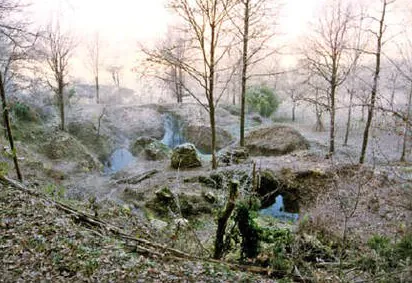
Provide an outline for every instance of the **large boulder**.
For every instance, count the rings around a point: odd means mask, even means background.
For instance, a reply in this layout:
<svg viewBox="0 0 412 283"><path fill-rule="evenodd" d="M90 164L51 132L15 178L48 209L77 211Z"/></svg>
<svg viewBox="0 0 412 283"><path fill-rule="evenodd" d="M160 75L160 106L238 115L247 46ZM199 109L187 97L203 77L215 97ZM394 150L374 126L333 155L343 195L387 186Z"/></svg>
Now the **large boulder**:
<svg viewBox="0 0 412 283"><path fill-rule="evenodd" d="M202 125L188 125L184 130L184 136L187 141L194 144L201 152L208 154L212 153L211 147L212 139L212 132L210 126ZM219 150L231 144L233 140L232 135L227 131L221 128L216 127L216 150Z"/></svg>
<svg viewBox="0 0 412 283"><path fill-rule="evenodd" d="M184 143L186 144L179 145L174 148L172 154L171 160L171 164L172 168L178 169L201 167L201 162L196 150L196 147L192 144L188 143Z"/></svg>
<svg viewBox="0 0 412 283"><path fill-rule="evenodd" d="M41 150L49 159L57 161L74 161L79 166L77 167L89 170L96 169L100 168L101 164L88 150L87 148L76 139L69 134L61 132L54 135L43 145Z"/></svg>
<svg viewBox="0 0 412 283"><path fill-rule="evenodd" d="M258 156L275 156L287 154L297 150L305 150L309 148L309 144L307 140L297 131L290 127L277 125L268 127L260 128L250 132L245 139L247 148L248 148L251 155Z"/></svg>

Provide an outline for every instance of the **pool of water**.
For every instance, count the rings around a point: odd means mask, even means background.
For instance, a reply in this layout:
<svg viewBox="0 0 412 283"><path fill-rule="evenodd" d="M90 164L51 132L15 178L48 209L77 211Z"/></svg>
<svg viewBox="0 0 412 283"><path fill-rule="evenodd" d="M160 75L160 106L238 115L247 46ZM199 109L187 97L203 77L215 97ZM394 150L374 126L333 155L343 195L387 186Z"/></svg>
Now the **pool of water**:
<svg viewBox="0 0 412 283"><path fill-rule="evenodd" d="M136 162L136 158L126 149L124 148L120 148L115 150L105 164L104 172L107 173L114 173L119 171L125 167Z"/></svg>
<svg viewBox="0 0 412 283"><path fill-rule="evenodd" d="M260 214L263 215L270 216L283 221L297 221L299 217L299 214L285 211L285 207L283 197L282 195L278 195L274 203L268 207L260 210Z"/></svg>

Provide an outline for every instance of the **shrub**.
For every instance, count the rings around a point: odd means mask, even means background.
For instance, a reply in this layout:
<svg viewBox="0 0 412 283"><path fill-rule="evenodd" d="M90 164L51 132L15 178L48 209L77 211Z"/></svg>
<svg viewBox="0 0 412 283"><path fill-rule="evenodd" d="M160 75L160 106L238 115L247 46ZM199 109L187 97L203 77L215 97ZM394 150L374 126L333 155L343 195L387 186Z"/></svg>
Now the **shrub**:
<svg viewBox="0 0 412 283"><path fill-rule="evenodd" d="M10 108L12 113L13 113L14 117L20 120L25 121L35 121L37 120L37 116L36 112L32 109L26 104L22 102L16 102L12 104L11 104Z"/></svg>
<svg viewBox="0 0 412 283"><path fill-rule="evenodd" d="M255 112L259 114L264 117L268 117L272 115L277 109L280 103L279 97L275 94L274 90L267 86L254 86L249 88L246 94L246 103L248 108L248 112Z"/></svg>

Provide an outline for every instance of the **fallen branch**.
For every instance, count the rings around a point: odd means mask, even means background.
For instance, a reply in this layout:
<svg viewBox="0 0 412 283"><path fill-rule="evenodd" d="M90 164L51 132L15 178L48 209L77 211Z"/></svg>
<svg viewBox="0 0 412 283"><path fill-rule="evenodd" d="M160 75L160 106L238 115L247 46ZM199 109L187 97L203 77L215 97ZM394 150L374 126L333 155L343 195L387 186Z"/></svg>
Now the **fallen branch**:
<svg viewBox="0 0 412 283"><path fill-rule="evenodd" d="M148 171L135 176L125 178L118 180L113 183L117 184L136 184L141 182L149 178L158 173L159 173L159 170L155 169Z"/></svg>
<svg viewBox="0 0 412 283"><path fill-rule="evenodd" d="M65 212L78 221L93 227L96 227L104 231L111 233L115 236L126 242L126 247L131 248L142 254L147 254L165 259L166 258L182 261L186 260L199 261L206 263L210 263L224 265L231 269L239 270L252 273L279 277L283 277L287 274L283 271L280 271L258 266L236 264L214 259L197 257L183 252L176 249L170 248L165 245L151 242L145 239L134 237L123 232L123 230L111 224L105 222L92 215L79 211L64 204L58 201L50 199L43 194L27 187L19 182L4 176L0 176L0 182L7 185L41 199L53 205L57 208ZM301 277L293 277L298 282L310 282L313 280L307 279L303 281Z"/></svg>

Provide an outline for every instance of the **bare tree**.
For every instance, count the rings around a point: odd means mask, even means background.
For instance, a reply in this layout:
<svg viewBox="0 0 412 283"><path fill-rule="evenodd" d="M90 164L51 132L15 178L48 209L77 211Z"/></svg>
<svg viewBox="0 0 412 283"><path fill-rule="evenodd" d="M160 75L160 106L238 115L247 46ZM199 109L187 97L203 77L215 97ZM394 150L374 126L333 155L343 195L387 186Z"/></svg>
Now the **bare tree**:
<svg viewBox="0 0 412 283"><path fill-rule="evenodd" d="M197 1L185 0L169 0L169 7L174 10L182 21L187 33L192 62L183 61L169 52L164 53L145 51L150 62L166 66L178 66L187 76L192 82L202 89L204 97L197 95L196 87L190 87L188 83L182 84L183 89L197 101L208 112L210 121L211 134L212 168L217 168L216 144L216 129L215 110L225 88L224 86L221 92L216 93L217 76L218 72L224 72L225 68L219 69L230 47L230 44L225 37L225 27L228 26L229 18L228 14L235 4L235 0L201 0ZM224 84L226 87L229 83L228 79Z"/></svg>
<svg viewBox="0 0 412 283"><path fill-rule="evenodd" d="M100 48L101 50L100 37L98 32L96 32L91 42L90 41L87 47L88 63L88 64L91 69L94 78L96 97L96 103L98 104L100 103L99 82L99 74L101 63Z"/></svg>
<svg viewBox="0 0 412 283"><path fill-rule="evenodd" d="M362 165L365 161L367 148L368 144L370 128L371 127L374 113L378 89L379 77L381 69L381 62L382 48L385 42L383 40L384 34L386 29L385 20L388 6L397 0L382 0L382 10L380 15L380 19L372 18L379 22L379 26L378 31L369 31L375 36L376 40L376 49L374 52L370 52L375 56L375 67L371 92L370 99L368 106L368 113L365 127L363 136L363 140L359 162Z"/></svg>
<svg viewBox="0 0 412 283"><path fill-rule="evenodd" d="M314 36L309 40L309 44L305 51L305 55L307 63L311 72L323 79L328 85L328 109L330 116L330 120L329 149L328 156L332 155L335 150L335 122L338 87L344 83L353 65L353 58L349 57L351 31L354 18L350 5L345 6L342 0L331 0L326 7L316 27Z"/></svg>
<svg viewBox="0 0 412 283"><path fill-rule="evenodd" d="M238 4L232 11L232 22L235 27L235 32L240 40L242 45L241 52L241 91L240 102L241 106L240 119L240 147L245 145L244 135L245 133L245 100L248 80L250 79L249 68L253 65L265 59L267 60L275 51L273 49L269 51L265 48L268 42L273 38L274 34L269 23L276 17L274 15L270 15L269 0L238 0Z"/></svg>
<svg viewBox="0 0 412 283"><path fill-rule="evenodd" d="M58 106L60 114L60 128L63 132L65 129L65 89L68 84L69 62L72 56L75 46L76 46L73 38L71 34L63 32L58 21L51 23L47 26L40 51L43 56L42 59L46 61L50 74L46 75L47 83L53 92L56 94Z"/></svg>
<svg viewBox="0 0 412 283"><path fill-rule="evenodd" d="M29 58L31 49L37 36L27 31L27 23L16 20L18 13L25 7L17 1L11 0L0 0L0 45L1 49L0 54L0 97L3 111L2 112L2 116L5 127L6 133L9 143L12 157L18 180L23 182L23 176L21 172L18 160L17 151L14 142L9 114L9 108L6 91L12 92L14 90L10 86L16 82L20 69L19 62L23 61Z"/></svg>
<svg viewBox="0 0 412 283"><path fill-rule="evenodd" d="M403 42L397 45L397 53L399 56L398 60L391 59L390 57L387 57L392 64L395 68L397 72L396 80L399 84L398 76L401 76L405 82L406 86L406 94L405 105L404 109L399 110L394 108L393 99L391 99L391 105L390 105L392 113L397 113L400 115L395 115L402 119L404 124L403 127L403 132L402 151L400 159L401 162L405 162L407 153L407 145L409 136L412 126L411 117L412 113L412 40L408 32L406 30ZM390 96L393 97L394 93Z"/></svg>

